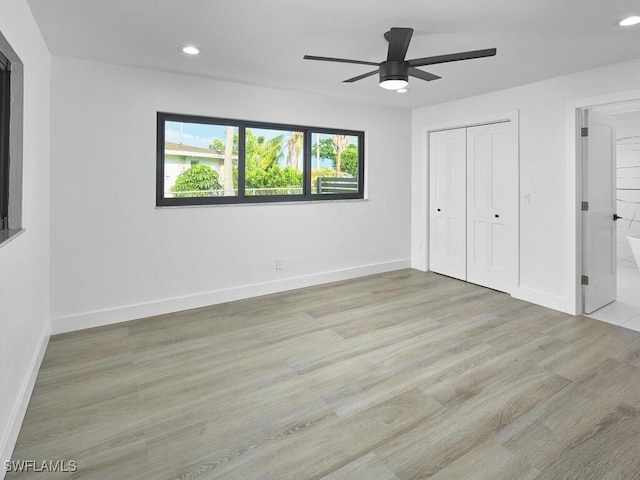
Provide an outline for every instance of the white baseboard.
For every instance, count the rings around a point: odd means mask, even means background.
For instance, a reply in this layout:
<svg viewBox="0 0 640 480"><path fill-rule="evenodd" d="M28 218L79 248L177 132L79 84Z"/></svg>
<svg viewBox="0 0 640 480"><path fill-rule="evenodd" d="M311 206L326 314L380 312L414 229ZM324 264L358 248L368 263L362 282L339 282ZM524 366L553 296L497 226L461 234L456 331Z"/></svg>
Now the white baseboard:
<svg viewBox="0 0 640 480"><path fill-rule="evenodd" d="M113 324L158 315L208 306L238 300L316 285L408 268L412 265L409 259L381 263L290 278L256 284L155 301L59 317L52 319L52 333L56 334Z"/></svg>
<svg viewBox="0 0 640 480"><path fill-rule="evenodd" d="M50 335L48 331L45 331L40 339L29 366L28 374L23 382L19 392L18 397L10 417L7 430L4 434L0 443L0 480L4 479L6 472L4 467L5 461L10 460L22 425L40 367L47 347Z"/></svg>
<svg viewBox="0 0 640 480"><path fill-rule="evenodd" d="M527 287L520 286L516 291L512 293L512 297L555 310L570 314L575 315L575 307L570 299Z"/></svg>
<svg viewBox="0 0 640 480"><path fill-rule="evenodd" d="M512 292L507 292L514 298L555 310L574 315L576 315L575 306L572 300L528 287L518 287ZM411 262L411 268L423 271L429 271L423 259L418 259L414 258Z"/></svg>

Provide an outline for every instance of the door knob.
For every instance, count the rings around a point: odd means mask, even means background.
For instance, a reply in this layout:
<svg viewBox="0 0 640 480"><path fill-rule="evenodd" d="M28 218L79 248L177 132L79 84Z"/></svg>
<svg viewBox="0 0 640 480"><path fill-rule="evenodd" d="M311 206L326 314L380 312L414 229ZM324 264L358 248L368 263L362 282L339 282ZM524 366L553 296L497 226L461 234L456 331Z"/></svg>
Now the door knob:
<svg viewBox="0 0 640 480"><path fill-rule="evenodd" d="M499 214L495 214L495 216L494 214L495 218L499 218Z"/></svg>
<svg viewBox="0 0 640 480"><path fill-rule="evenodd" d="M622 219L623 217L619 215L615 214L613 214L613 220L616 221L619 219Z"/></svg>
<svg viewBox="0 0 640 480"><path fill-rule="evenodd" d="M437 208L437 211L439 212L442 210L439 208Z"/></svg>

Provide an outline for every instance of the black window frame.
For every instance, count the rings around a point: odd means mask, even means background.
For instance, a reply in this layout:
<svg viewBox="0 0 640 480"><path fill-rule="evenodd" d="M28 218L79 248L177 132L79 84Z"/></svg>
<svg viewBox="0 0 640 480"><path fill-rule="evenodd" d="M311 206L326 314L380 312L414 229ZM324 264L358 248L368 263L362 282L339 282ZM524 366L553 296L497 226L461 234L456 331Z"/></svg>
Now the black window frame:
<svg viewBox="0 0 640 480"><path fill-rule="evenodd" d="M213 205L234 204L288 203L316 201L349 200L364 199L364 131L263 122L191 115L162 112L157 112L156 187L156 207L171 206ZM238 195L234 196L207 197L167 198L164 195L165 161L164 155L165 145L165 122L197 123L230 126L238 128ZM303 132L303 193L299 195L245 195L245 132L247 128L273 129L278 130ZM311 142L312 134L321 134L354 136L358 138L358 191L351 193L312 194L311 175L312 159Z"/></svg>
<svg viewBox="0 0 640 480"><path fill-rule="evenodd" d="M0 95L2 99L0 111L0 232L10 229L8 220L9 212L9 195L10 149L10 124L11 102L11 64L4 54L0 51Z"/></svg>

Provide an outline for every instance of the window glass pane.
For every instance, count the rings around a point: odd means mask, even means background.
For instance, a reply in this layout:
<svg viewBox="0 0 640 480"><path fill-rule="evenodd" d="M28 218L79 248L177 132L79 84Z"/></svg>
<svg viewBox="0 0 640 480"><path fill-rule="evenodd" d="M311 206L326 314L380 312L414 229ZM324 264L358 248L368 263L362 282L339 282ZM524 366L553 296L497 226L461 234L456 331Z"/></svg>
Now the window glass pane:
<svg viewBox="0 0 640 480"><path fill-rule="evenodd" d="M358 193L358 177L360 160L359 155L359 137L339 134L319 133L312 133L311 143L312 147L311 155L312 169L311 177L312 194Z"/></svg>
<svg viewBox="0 0 640 480"><path fill-rule="evenodd" d="M165 121L164 166L164 198L218 197L223 196L238 196L238 127L212 124Z"/></svg>
<svg viewBox="0 0 640 480"><path fill-rule="evenodd" d="M245 187L245 195L250 196L281 195L303 195L303 156L304 134L300 131L292 131L258 128L246 128L245 133L246 156Z"/></svg>

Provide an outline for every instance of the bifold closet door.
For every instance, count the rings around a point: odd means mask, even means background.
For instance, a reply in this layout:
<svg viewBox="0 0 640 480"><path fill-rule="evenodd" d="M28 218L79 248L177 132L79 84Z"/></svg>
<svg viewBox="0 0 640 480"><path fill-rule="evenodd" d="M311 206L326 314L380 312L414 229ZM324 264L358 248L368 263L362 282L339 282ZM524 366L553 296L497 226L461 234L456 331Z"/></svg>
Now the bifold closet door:
<svg viewBox="0 0 640 480"><path fill-rule="evenodd" d="M445 131L433 132L429 133L430 183L429 248L430 270L439 273L463 280L466 280L466 128L461 128Z"/></svg>
<svg viewBox="0 0 640 480"><path fill-rule="evenodd" d="M467 281L505 292L512 292L517 285L518 251L518 158L516 133L511 122L492 124L467 128Z"/></svg>

